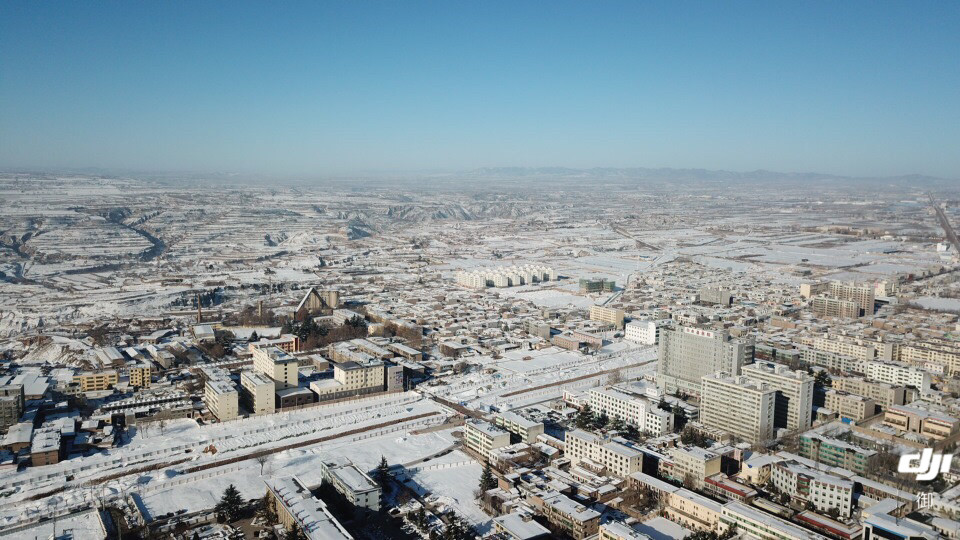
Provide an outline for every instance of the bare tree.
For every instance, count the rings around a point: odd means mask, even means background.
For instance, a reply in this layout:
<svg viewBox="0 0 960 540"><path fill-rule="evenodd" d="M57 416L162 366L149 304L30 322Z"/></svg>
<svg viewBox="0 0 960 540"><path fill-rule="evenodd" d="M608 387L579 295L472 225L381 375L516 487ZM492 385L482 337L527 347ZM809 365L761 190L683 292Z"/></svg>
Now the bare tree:
<svg viewBox="0 0 960 540"><path fill-rule="evenodd" d="M269 461L269 457L266 453L261 455L258 455L255 459L260 466L260 475L263 476L265 464Z"/></svg>

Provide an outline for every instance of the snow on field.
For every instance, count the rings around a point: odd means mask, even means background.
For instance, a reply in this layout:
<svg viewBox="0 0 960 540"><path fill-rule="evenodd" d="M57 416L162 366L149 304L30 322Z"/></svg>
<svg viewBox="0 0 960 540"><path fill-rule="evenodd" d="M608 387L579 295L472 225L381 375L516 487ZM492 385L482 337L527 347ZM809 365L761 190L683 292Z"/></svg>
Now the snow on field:
<svg viewBox="0 0 960 540"><path fill-rule="evenodd" d="M478 488L483 467L461 451L455 451L448 455L447 464L441 463L418 471L411 475L406 484L422 495L430 492L438 503L452 507L459 514L476 527L478 532L484 534L491 529L491 519L485 514L476 501L474 493Z"/></svg>
<svg viewBox="0 0 960 540"><path fill-rule="evenodd" d="M526 291L522 290L514 291L509 288L506 288L497 290L502 294L529 301L538 306L545 307L561 307L572 306L580 308L587 308L595 303L593 300L587 297L558 290L544 290Z"/></svg>
<svg viewBox="0 0 960 540"><path fill-rule="evenodd" d="M363 470L372 470L379 463L381 456L388 456L392 463L406 463L430 456L450 447L454 442L450 430L420 435L401 432L360 441L323 443L319 445L281 452L271 457L264 466L263 477L260 473L260 464L251 459L236 465L184 476L167 476L163 473L151 475L142 483L137 497L149 517L154 518L183 509L192 512L213 508L228 485L233 484L246 499L261 497L265 491L263 481L264 477L296 475L311 486L321 482L318 460L331 457L346 457ZM174 485L165 488L164 482Z"/></svg>

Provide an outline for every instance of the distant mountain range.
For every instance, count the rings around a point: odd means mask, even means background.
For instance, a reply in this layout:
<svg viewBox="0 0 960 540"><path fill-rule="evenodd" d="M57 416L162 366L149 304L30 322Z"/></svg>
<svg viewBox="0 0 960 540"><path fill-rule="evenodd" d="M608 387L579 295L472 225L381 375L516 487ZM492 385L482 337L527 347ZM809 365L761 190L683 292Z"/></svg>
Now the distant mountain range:
<svg viewBox="0 0 960 540"><path fill-rule="evenodd" d="M756 182L789 182L793 183L833 181L852 182L878 182L936 184L956 181L948 179L915 174L885 177L854 177L811 172L789 173L765 170L757 170L744 172L720 170L660 168L601 168L579 169L559 167L490 167L473 170L466 174L470 176L494 178L556 178L622 180L696 181L705 182L726 182L733 181Z"/></svg>
<svg viewBox="0 0 960 540"><path fill-rule="evenodd" d="M179 172L115 170L91 167L71 169L66 168L45 170L12 170L0 172L41 176L76 175L139 179L164 183L194 182L198 181L214 184L256 184L267 181L283 185L324 183L335 184L350 184L359 189L358 180L367 185L383 185L416 183L420 186L425 178L432 184L447 187L465 179L539 182L546 181L565 183L591 181L611 184L626 185L644 182L655 183L740 183L827 184L836 183L845 185L882 184L921 188L957 186L958 180L916 174L884 177L856 177L810 172L781 172L765 170L740 171L664 168L614 168L602 167L583 169L560 167L488 167L465 171L371 171L345 175L303 175L291 177L221 171L215 172Z"/></svg>

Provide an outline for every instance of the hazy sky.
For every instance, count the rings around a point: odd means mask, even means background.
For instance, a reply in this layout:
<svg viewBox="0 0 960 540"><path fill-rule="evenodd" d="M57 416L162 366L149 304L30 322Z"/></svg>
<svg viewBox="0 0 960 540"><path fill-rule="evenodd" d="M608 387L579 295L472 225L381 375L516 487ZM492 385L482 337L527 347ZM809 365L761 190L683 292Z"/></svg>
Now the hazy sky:
<svg viewBox="0 0 960 540"><path fill-rule="evenodd" d="M960 2L618 2L598 0L571 2L378 0L333 2L4 1L0 3L0 167L88 167L256 172L271 174L337 174L365 170L468 169L485 166L627 166L830 172L857 175L929 174L960 179Z"/></svg>

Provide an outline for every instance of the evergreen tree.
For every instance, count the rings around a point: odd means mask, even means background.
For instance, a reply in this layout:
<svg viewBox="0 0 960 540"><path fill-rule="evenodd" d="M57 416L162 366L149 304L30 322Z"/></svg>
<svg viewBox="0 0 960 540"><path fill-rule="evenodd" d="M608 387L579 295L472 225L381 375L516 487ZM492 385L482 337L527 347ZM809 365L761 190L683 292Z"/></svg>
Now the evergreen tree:
<svg viewBox="0 0 960 540"><path fill-rule="evenodd" d="M576 415L575 422L576 427L580 429L588 429L592 427L594 422L594 417L593 412L589 405L590 404L585 404Z"/></svg>
<svg viewBox="0 0 960 540"><path fill-rule="evenodd" d="M250 335L248 342L255 342L259 341L259 337L257 332L253 331Z"/></svg>
<svg viewBox="0 0 960 540"><path fill-rule="evenodd" d="M610 429L619 432L625 431L626 425L624 421L617 415L615 415L610 425Z"/></svg>
<svg viewBox="0 0 960 540"><path fill-rule="evenodd" d="M678 430L682 430L686 424L688 419L686 413L684 409L678 405L675 405L671 411L674 415L675 429Z"/></svg>
<svg viewBox="0 0 960 540"><path fill-rule="evenodd" d="M389 466L386 458L382 456L379 464L376 469L374 473L374 478L381 487L381 488L385 488L387 485L390 477L389 470Z"/></svg>
<svg viewBox="0 0 960 540"><path fill-rule="evenodd" d="M609 422L609 418L606 413L601 413L596 416L594 424L597 429L601 429L605 427Z"/></svg>
<svg viewBox="0 0 960 540"><path fill-rule="evenodd" d="M240 518L243 505L243 499L239 492L233 484L230 484L225 490L220 500L215 509L218 519L228 522L233 522Z"/></svg>
<svg viewBox="0 0 960 540"><path fill-rule="evenodd" d="M480 482L480 488L481 492L485 492L496 487L497 487L497 479L493 476L491 467L488 460L485 464L481 477Z"/></svg>

